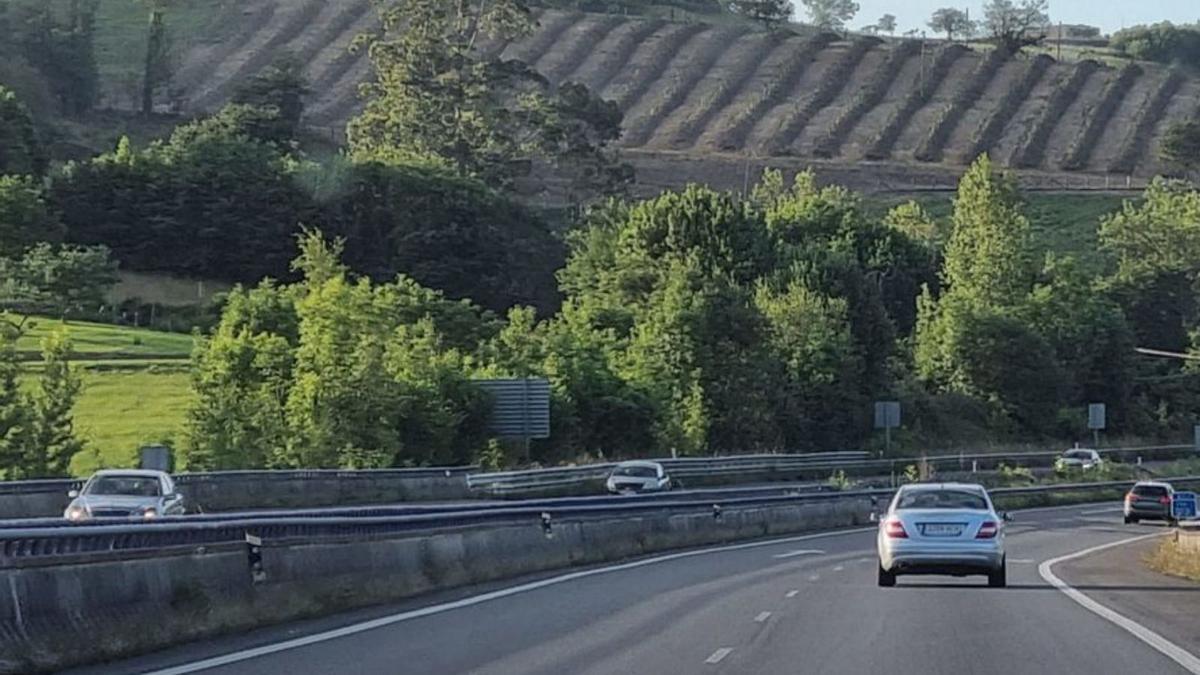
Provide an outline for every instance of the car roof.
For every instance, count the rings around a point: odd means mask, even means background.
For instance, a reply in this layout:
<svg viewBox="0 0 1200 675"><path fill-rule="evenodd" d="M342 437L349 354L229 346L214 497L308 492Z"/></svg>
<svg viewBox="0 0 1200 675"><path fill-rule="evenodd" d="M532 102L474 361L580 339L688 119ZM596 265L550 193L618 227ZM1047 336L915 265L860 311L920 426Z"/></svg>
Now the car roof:
<svg viewBox="0 0 1200 675"><path fill-rule="evenodd" d="M936 483L913 483L904 485L899 489L903 491L936 490L955 489L973 491L986 494L986 490L982 485L978 484L955 482L938 482Z"/></svg>
<svg viewBox="0 0 1200 675"><path fill-rule="evenodd" d="M661 464L653 461L639 460L632 460L628 461L624 461L617 464L617 467L633 467L656 468L661 468Z"/></svg>
<svg viewBox="0 0 1200 675"><path fill-rule="evenodd" d="M1139 487L1143 486L1150 487L1161 487L1171 489L1174 487L1169 483L1158 481L1138 481L1134 487Z"/></svg>
<svg viewBox="0 0 1200 675"><path fill-rule="evenodd" d="M1069 448L1063 451L1064 453L1071 452L1077 452L1079 451L1096 453L1098 451L1093 448L1073 447L1075 448Z"/></svg>
<svg viewBox="0 0 1200 675"><path fill-rule="evenodd" d="M165 472L154 470L132 469L106 469L97 471L93 475L93 477L114 476L155 478L170 477Z"/></svg>

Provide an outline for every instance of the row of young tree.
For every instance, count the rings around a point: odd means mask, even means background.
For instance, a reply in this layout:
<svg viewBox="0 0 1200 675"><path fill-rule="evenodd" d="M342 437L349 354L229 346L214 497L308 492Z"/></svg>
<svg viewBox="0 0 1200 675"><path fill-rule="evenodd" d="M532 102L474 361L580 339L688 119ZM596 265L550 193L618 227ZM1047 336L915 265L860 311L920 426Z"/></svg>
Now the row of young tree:
<svg viewBox="0 0 1200 675"><path fill-rule="evenodd" d="M870 401L898 397L906 407L909 432L928 442L947 442L965 423L996 438L1064 438L1080 432L1087 402L1107 402L1112 426L1130 434L1168 435L1189 427L1200 390L1190 372L1171 364L1138 362L1134 346L1187 351L1198 323L1194 289L1200 269L1200 238L1188 224L1200 216L1200 193L1180 184L1161 182L1102 224L1099 237L1118 264L1100 275L1070 257L1037 256L1015 186L983 157L964 175L949 223L939 223L912 202L874 219L855 194L838 187L821 187L805 172L789 185L772 172L745 198L694 186L640 202L614 201L593 209L569 237L570 258L558 277L564 300L559 313L540 317L531 308L515 307L502 319L465 301L452 301L404 276L378 284L346 267L340 245L311 230L302 237L295 284L264 283L232 293L219 326L203 340L194 357L195 394L184 460L190 468L305 467L379 467L476 461L491 465L653 455L861 447L868 442ZM552 438L533 443L530 457L487 440L488 401L470 380L498 376L542 376L552 382Z"/></svg>

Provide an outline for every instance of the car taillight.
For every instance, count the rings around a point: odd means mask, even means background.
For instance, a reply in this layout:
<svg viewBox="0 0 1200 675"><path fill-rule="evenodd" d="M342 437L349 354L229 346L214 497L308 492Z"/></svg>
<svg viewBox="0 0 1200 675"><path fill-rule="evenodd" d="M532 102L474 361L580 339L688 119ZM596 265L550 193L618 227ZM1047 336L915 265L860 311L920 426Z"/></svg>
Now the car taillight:
<svg viewBox="0 0 1200 675"><path fill-rule="evenodd" d="M885 522L885 534L890 538L908 538L907 532L905 530L901 521L897 519L891 519Z"/></svg>
<svg viewBox="0 0 1200 675"><path fill-rule="evenodd" d="M1170 505L1171 503L1171 498L1168 496L1163 496L1159 499L1159 503L1163 505Z"/></svg>
<svg viewBox="0 0 1200 675"><path fill-rule="evenodd" d="M1125 496L1126 501L1134 501L1136 500L1136 496L1132 491Z"/></svg>
<svg viewBox="0 0 1200 675"><path fill-rule="evenodd" d="M976 537L978 539L988 539L995 538L998 532L998 526L996 522L990 521L985 521L980 527Z"/></svg>

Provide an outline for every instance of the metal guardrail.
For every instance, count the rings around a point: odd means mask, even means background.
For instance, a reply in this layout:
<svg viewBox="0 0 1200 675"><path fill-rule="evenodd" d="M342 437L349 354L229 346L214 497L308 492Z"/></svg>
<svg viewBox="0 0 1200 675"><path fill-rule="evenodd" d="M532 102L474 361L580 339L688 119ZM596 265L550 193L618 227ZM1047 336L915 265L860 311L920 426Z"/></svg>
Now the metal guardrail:
<svg viewBox="0 0 1200 675"><path fill-rule="evenodd" d="M1002 463L1012 463L1046 459L1047 466L1062 454L1063 450L995 453L963 453L901 458L871 458L867 452L853 452L735 456L718 458L702 458L656 459L673 478L688 478L757 473L786 473L846 470L878 470L884 474L923 462L938 469L956 465L963 470L971 468L973 463L982 468L995 467ZM599 463L579 466L467 475L468 487L496 494L565 486L606 478L617 463ZM1130 457L1138 453L1176 453L1196 450L1193 444L1096 449L1103 455Z"/></svg>
<svg viewBox="0 0 1200 675"><path fill-rule="evenodd" d="M255 518L218 522L154 522L131 524L106 524L87 527L45 527L0 529L0 568L16 566L26 562L95 555L110 558L136 554L143 555L180 547L192 548L243 543L248 535L271 541L314 541L329 537L376 537L461 527L518 523L548 525L558 519L575 520L628 516L646 512L667 510L680 513L712 512L716 519L726 509L847 499L883 498L894 493L892 488L838 492L819 492L785 495L739 496L727 499L639 500L622 503L560 505L556 508L528 505L431 514L388 515L377 517L294 517L273 519ZM992 495L1091 491L1131 487L1136 481L1105 482L994 489ZM1200 475L1165 479L1179 484L1200 482Z"/></svg>

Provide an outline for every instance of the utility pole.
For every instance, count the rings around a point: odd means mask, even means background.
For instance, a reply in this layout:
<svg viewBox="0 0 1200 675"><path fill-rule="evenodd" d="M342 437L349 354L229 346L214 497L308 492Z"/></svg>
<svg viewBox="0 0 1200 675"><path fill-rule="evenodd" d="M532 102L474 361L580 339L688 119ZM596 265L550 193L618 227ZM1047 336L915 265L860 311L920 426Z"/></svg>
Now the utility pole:
<svg viewBox="0 0 1200 675"><path fill-rule="evenodd" d="M1057 59L1060 63L1062 60L1062 50L1064 33L1063 32L1063 23L1060 19L1059 28L1057 36Z"/></svg>

